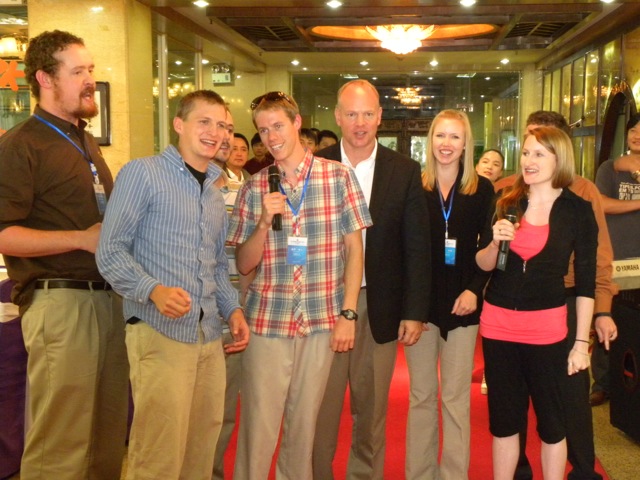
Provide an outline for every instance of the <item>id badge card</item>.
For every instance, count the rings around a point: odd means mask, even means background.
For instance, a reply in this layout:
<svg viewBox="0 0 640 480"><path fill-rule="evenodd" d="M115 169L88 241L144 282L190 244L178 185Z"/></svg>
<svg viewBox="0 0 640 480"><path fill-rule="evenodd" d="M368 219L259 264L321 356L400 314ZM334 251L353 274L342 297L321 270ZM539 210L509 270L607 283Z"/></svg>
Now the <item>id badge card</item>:
<svg viewBox="0 0 640 480"><path fill-rule="evenodd" d="M287 242L287 264L292 265L306 265L308 237L289 236Z"/></svg>
<svg viewBox="0 0 640 480"><path fill-rule="evenodd" d="M444 254L445 261L445 265L449 265L453 266L456 262L456 254L457 240L454 238L446 238L445 241L445 256Z"/></svg>
<svg viewBox="0 0 640 480"><path fill-rule="evenodd" d="M104 185L94 183L93 186L96 199L100 215L104 215L106 210L107 200Z"/></svg>

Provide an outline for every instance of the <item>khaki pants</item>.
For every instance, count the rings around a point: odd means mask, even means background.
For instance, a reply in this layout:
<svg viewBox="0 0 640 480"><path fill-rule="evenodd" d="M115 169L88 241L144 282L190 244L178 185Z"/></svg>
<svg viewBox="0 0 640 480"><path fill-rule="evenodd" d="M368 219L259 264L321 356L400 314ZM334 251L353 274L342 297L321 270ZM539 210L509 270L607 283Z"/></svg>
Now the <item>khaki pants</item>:
<svg viewBox="0 0 640 480"><path fill-rule="evenodd" d="M241 398L241 412L237 452L234 471L234 480L267 480L282 423L282 437L276 469L276 480L312 480L311 459L317 414L330 370L333 353L330 348L330 332L311 335L303 338L274 338L252 335L250 344L243 354L243 372Z"/></svg>
<svg viewBox="0 0 640 480"><path fill-rule="evenodd" d="M318 416L313 455L314 478L326 480L334 478L332 464L337 447L340 422L347 384L349 385L351 412L353 421L351 446L349 456L346 479L382 480L384 476L384 467L386 440L386 419L389 391L397 355L397 341L378 345L373 338L370 328L367 306L366 289L362 289L358 301L359 318L356 324L355 344L353 350L335 354L322 404Z"/></svg>
<svg viewBox="0 0 640 480"><path fill-rule="evenodd" d="M475 345L479 325L457 328L449 332L447 340L443 340L438 327L429 322L429 331L423 332L419 341L414 345L405 349L410 379L410 403L407 425L406 469L406 480L467 480L470 457L470 393ZM439 437L438 388L441 392L443 441L440 466L438 466ZM440 383L438 379L438 364L440 375Z"/></svg>
<svg viewBox="0 0 640 480"><path fill-rule="evenodd" d="M209 480L212 474L213 456L222 421L223 403L225 383L225 367L221 339L202 344L202 331L198 343L193 344L178 342L163 335L142 321L126 327L126 342L131 370L130 376L134 402L134 415L129 444L127 480L183 479L188 480Z"/></svg>
<svg viewBox="0 0 640 480"><path fill-rule="evenodd" d="M22 479L64 480L95 479L111 480L119 478L125 449L128 402L128 367L125 349L121 298L113 292L69 289L37 289L34 294L33 302L23 316L22 325L25 346L29 355L27 369L29 388L28 414L32 422L26 435L20 475Z"/></svg>
<svg viewBox="0 0 640 480"><path fill-rule="evenodd" d="M225 356L226 376L226 386L225 390L223 422L219 438L216 446L214 458L213 477L214 480L224 480L224 456L230 441L236 422L237 408L241 386L242 374L241 366L243 353L239 352ZM233 342L232 337L230 333L223 334L223 342Z"/></svg>

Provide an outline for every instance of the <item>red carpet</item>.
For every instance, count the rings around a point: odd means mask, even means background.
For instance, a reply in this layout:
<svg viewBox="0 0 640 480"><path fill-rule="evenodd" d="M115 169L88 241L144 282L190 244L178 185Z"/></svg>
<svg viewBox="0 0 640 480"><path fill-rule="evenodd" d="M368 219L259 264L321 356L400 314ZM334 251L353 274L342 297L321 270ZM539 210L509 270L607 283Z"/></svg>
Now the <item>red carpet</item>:
<svg viewBox="0 0 640 480"><path fill-rule="evenodd" d="M387 443L385 463L385 478L395 480L404 479L405 434L409 397L409 379L403 348L399 346L397 363L391 387L387 420ZM486 480L492 478L491 437L488 426L488 418L487 397L479 392L483 369L483 359L479 341L478 340L475 356L475 366L473 375L471 393L471 460L469 474L469 480ZM338 450L334 462L335 480L341 480L345 478L346 467L351 438L351 421L347 394L342 416ZM542 472L540 462L540 442L535 429L536 422L532 411L530 411L529 429L527 449L528 456L532 464L535 479L542 479ZM235 431L225 458L225 477L231 479L237 434ZM609 479L598 461L595 468L607 480ZM273 468L269 479L275 478Z"/></svg>

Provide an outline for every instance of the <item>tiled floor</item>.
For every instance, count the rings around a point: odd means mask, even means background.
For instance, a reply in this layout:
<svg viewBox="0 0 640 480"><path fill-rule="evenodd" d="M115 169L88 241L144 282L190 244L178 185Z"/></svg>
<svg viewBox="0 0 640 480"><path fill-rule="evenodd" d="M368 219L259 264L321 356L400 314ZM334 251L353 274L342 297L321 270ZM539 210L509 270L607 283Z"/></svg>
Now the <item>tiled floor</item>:
<svg viewBox="0 0 640 480"><path fill-rule="evenodd" d="M596 454L603 466L609 476L610 480L634 480L640 478L640 444L632 439L620 430L614 427L610 424L609 413L609 401L604 404L593 408L593 419Z"/></svg>

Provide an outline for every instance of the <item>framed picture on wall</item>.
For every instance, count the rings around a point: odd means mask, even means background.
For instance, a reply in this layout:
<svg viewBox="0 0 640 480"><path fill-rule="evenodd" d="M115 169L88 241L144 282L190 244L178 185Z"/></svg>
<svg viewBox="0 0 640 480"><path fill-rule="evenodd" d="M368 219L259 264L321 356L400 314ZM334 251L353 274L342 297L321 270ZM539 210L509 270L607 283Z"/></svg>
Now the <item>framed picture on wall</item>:
<svg viewBox="0 0 640 480"><path fill-rule="evenodd" d="M86 130L93 135L100 146L106 146L111 145L110 116L110 86L108 82L96 82L95 99L96 103L98 106L98 116L86 120L88 124Z"/></svg>

